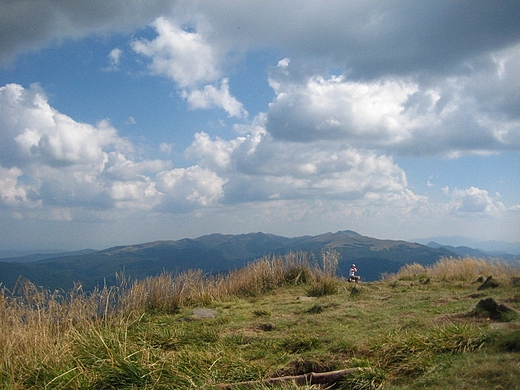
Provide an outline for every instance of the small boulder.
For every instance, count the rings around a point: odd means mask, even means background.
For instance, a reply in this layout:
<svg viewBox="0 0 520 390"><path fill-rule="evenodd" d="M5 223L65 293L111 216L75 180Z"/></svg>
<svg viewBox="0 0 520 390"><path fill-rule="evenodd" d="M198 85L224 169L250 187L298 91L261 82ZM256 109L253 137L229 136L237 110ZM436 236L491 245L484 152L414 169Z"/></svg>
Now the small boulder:
<svg viewBox="0 0 520 390"><path fill-rule="evenodd" d="M473 316L490 318L490 319L498 321L505 322L511 321L516 319L519 317L518 313L514 310L502 304L498 304L493 298L487 298L479 301L474 310L469 314Z"/></svg>
<svg viewBox="0 0 520 390"><path fill-rule="evenodd" d="M499 286L499 284L495 281L494 281L492 276L489 276L478 288L477 290L482 290L490 288L495 288Z"/></svg>

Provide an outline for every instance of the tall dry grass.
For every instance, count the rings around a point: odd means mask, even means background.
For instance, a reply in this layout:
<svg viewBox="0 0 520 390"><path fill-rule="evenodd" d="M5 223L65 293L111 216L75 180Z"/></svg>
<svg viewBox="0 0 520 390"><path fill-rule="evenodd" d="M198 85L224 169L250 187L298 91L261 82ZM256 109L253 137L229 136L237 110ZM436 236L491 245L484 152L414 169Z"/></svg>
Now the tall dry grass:
<svg viewBox="0 0 520 390"><path fill-rule="evenodd" d="M0 289L0 388L30 388L34 383L49 382L64 372L72 378L78 378L82 369L79 363L74 363L78 346L85 344L86 340L97 334L102 339L100 329L116 328L133 321L145 312L173 313L183 306L204 305L220 299L227 299L234 296L254 296L276 288L288 283L306 283L322 272L305 253L292 253L282 257L265 257L227 275L214 276L206 275L201 270L190 270L176 275L165 273L155 277L132 281L123 275L118 275L118 286L106 287L85 293L79 284L69 292L58 291L50 292L37 287L27 280L20 280L15 290Z"/></svg>
<svg viewBox="0 0 520 390"><path fill-rule="evenodd" d="M468 258L457 259L451 257L442 259L438 262L429 266L424 266L416 263L403 266L396 274L389 275L385 275L384 280L411 280L423 278L430 278L435 280L448 281L474 281L481 277L485 278L491 276L495 279L504 282L509 282L514 277L520 277L520 265L516 265L498 261L488 261L480 259Z"/></svg>
<svg viewBox="0 0 520 390"><path fill-rule="evenodd" d="M35 374L41 371L44 366L58 371L71 361L73 346L79 334L84 331L97 325L106 320L105 311L108 288L101 291L97 290L88 295L83 292L80 286L76 286L67 294L59 291L51 292L38 288L29 281L20 279L13 293L5 289L0 289L0 387L5 388L20 388L31 387Z"/></svg>
<svg viewBox="0 0 520 390"><path fill-rule="evenodd" d="M320 269L308 254L300 252L298 253L290 253L284 256L265 256L259 260L255 261L244 267L233 272L215 284L214 289L216 298L228 298L234 296L255 296L274 289L288 283L307 283L312 279L316 278L316 275L320 273Z"/></svg>
<svg viewBox="0 0 520 390"><path fill-rule="evenodd" d="M266 256L228 274L224 275L208 275L199 270L191 270L175 275L167 273L131 283L125 276L119 276L118 298L114 300L113 310L118 313L126 315L133 312L151 311L176 312L180 306L205 305L217 300L233 297L255 296L266 292L289 283L306 283L315 278L321 273L320 267L314 264L306 253L290 253L284 256Z"/></svg>

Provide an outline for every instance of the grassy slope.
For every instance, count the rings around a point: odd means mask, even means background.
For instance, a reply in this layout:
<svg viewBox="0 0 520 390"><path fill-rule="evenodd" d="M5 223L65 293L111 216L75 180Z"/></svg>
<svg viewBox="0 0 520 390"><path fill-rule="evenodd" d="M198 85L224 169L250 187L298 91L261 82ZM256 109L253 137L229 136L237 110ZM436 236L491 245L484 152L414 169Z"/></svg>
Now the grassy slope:
<svg viewBox="0 0 520 390"><path fill-rule="evenodd" d="M520 286L513 285L511 277L520 275L519 268L490 267L485 263L473 260L458 261L450 260L429 268L410 266L383 281L355 285L314 271L310 276L300 271L298 281L307 275L307 284L285 283L294 280L294 265L283 270L284 283L273 282L272 276L280 265L254 266L223 281L209 283L195 273L168 285L169 278L150 279L147 286L135 285L125 293L127 309L109 314L110 293L100 291L94 312L88 311L96 296L71 298L66 309L76 313L73 318L62 313L60 325L50 318L62 312L50 310L56 300L29 290L24 304L32 304L35 310L13 305L5 295L0 297L3 334L0 340L0 386L11 389L24 388L96 389L131 388L159 389L174 388L213 388L216 384L364 366L364 371L346 377L336 388L347 389L428 389L520 388L520 323L519 319L503 322L468 315L481 299L489 297L520 311ZM479 291L475 281L480 273L494 275L499 284L496 288ZM197 307L210 307L218 312L214 318L195 318L192 310ZM173 302L166 300L168 294L180 294L191 289L190 294ZM325 285L332 294L312 297L319 286ZM135 304L136 296L146 296L145 306ZM290 384L277 388L294 389Z"/></svg>

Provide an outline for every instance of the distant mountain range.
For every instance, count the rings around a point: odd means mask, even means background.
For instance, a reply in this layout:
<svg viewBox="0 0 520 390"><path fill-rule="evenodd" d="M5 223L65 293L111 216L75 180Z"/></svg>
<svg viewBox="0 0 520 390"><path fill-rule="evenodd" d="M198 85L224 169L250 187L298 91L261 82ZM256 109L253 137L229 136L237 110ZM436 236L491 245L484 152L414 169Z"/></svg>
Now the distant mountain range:
<svg viewBox="0 0 520 390"><path fill-rule="evenodd" d="M443 245L432 241L426 245L432 248L443 248L448 250L460 256L489 259L517 260L520 259L520 255L515 255L507 253L500 251L486 251L478 249L471 248L466 246L461 246Z"/></svg>
<svg viewBox="0 0 520 390"><path fill-rule="evenodd" d="M466 247L476 249L488 255L495 256L510 255L520 255L520 242L507 242L495 240L479 241L461 236L439 236L437 237L433 237L418 239L414 239L411 241L427 245L430 243L448 247ZM443 244L436 244L441 243Z"/></svg>
<svg viewBox="0 0 520 390"><path fill-rule="evenodd" d="M28 256L6 258L0 259L0 284L12 290L20 276L36 284L50 290L59 289L70 290L75 282L80 282L87 291L97 286L116 284L116 273L121 273L133 279L140 279L165 272L177 272L192 269L200 269L209 274L225 273L242 267L252 261L267 255L284 255L290 252L307 252L320 261L322 249L332 248L341 255L338 270L339 276L347 276L351 264L355 262L364 281L371 281L379 279L383 273L394 273L405 264L418 263L425 265L431 264L446 256L456 257L460 256L489 257L483 252L461 247L447 247L433 242L428 245L394 240L381 240L361 235L349 230L312 236L306 236L290 238L264 233L255 233L236 235L212 234L193 239L151 242L137 245L120 246L98 251L92 250L62 253L33 254Z"/></svg>

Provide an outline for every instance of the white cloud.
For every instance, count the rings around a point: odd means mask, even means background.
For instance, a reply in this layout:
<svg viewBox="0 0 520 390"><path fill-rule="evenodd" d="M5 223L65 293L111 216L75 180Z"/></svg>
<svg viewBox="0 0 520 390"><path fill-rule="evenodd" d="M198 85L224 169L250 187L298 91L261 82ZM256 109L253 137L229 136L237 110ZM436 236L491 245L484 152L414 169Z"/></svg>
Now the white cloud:
<svg viewBox="0 0 520 390"><path fill-rule="evenodd" d="M123 52L120 48L115 48L110 51L108 58L109 56L109 60L110 66L109 64L108 70L117 70L119 67L120 60L123 53Z"/></svg>
<svg viewBox="0 0 520 390"><path fill-rule="evenodd" d="M202 83L215 81L221 76L219 58L214 49L207 43L202 35L196 32L186 31L163 17L155 20L152 24L158 35L153 41L143 39L132 42L132 47L135 52L151 58L150 70L153 74L168 77L177 83L181 88L192 87Z"/></svg>
<svg viewBox="0 0 520 390"><path fill-rule="evenodd" d="M186 99L192 109L201 109L220 108L225 110L230 117L246 117L248 113L237 99L230 94L228 77L221 79L219 87L208 83L212 83L220 79L222 75L221 66L226 53L220 53L219 49L208 43L204 35L195 31L187 31L172 21L160 16L152 25L158 34L156 38L151 41L144 39L134 41L131 46L135 52L151 58L150 70L152 74L167 77L174 81L182 90L181 96ZM198 87L207 83L203 88Z"/></svg>
<svg viewBox="0 0 520 390"><path fill-rule="evenodd" d="M160 172L157 176L157 181L156 188L168 198L162 201L160 208L162 211L181 212L202 206L208 206L214 203L220 199L223 193L223 187L225 180L221 178L213 171L196 166L186 168L181 168Z"/></svg>
<svg viewBox="0 0 520 390"><path fill-rule="evenodd" d="M222 108L227 112L229 117L247 117L248 113L243 107L243 105L237 99L230 95L229 88L229 79L223 79L219 88L212 85L207 85L201 90L184 91L183 96L187 101L192 109Z"/></svg>
<svg viewBox="0 0 520 390"><path fill-rule="evenodd" d="M409 138L408 132L413 125L403 112L403 105L411 95L417 91L417 84L389 80L381 82L366 83L350 82L341 77L333 76L327 79L320 76L314 76L301 85L279 81L275 84L276 100L270 104L267 128L276 138L298 141L310 141L324 139L347 139L358 144L368 143L373 140L374 146L399 143Z"/></svg>
<svg viewBox="0 0 520 390"><path fill-rule="evenodd" d="M388 78L372 81L352 81L343 76L302 76L298 68L287 65L282 72L274 71L269 81L276 94L276 98L269 106L266 129L277 139L300 142L316 142L322 140L336 140L346 142L355 147L380 150L386 153L405 155L444 155L452 157L470 153L488 153L507 149L520 150L520 118L520 112L513 110L508 114L503 97L495 103L497 110L490 109L488 92L494 93L498 81L496 72L497 66L490 63L491 68L486 70L474 70L474 76L478 79L489 79L475 87L473 77L453 77L443 80L437 79L434 86L418 77ZM503 77L514 74L514 66L510 69L501 62L500 73ZM488 55L480 60L490 60L492 56Z"/></svg>
<svg viewBox="0 0 520 390"><path fill-rule="evenodd" d="M262 125L262 117L255 119L248 134L241 128L241 135L235 139L228 141L217 138L213 140L205 133L197 134L193 143L187 151L188 156L197 160L198 164L208 169L216 169L220 176L227 180L224 194L226 202L233 203L256 201L307 199L342 199L346 201L377 195L380 201L402 197L411 199L404 171L394 164L392 158L384 155L379 156L372 152L364 152L336 142L324 142L316 144L304 144L280 142L270 137ZM418 202L420 197L415 197Z"/></svg>
<svg viewBox="0 0 520 390"><path fill-rule="evenodd" d="M106 158L103 148L116 147L123 148L129 144L117 136L116 131L107 121L101 121L96 128L91 125L77 122L52 108L47 102L47 98L41 89L35 85L28 89L16 84L9 84L0 88L0 130L2 134L0 164L7 166L15 165L24 166L28 164L42 163L53 166L87 165L95 169L102 169Z"/></svg>
<svg viewBox="0 0 520 390"><path fill-rule="evenodd" d="M0 207L15 207L20 204L28 203L28 193L31 189L31 187L22 184L18 179L23 173L19 168L14 167L7 169L0 166Z"/></svg>
<svg viewBox="0 0 520 390"><path fill-rule="evenodd" d="M236 137L226 140L224 125L216 137L199 127L185 157L196 161L192 165L144 158L107 120L96 124L81 123L51 107L43 91L35 85L26 89L14 83L0 88L0 212L10 211L17 219L44 218L61 221L115 219L152 209L149 218L158 217L153 211L185 212L185 225L202 216L196 235L210 228L204 217L223 230L254 229L289 234L341 229L347 226L375 235L407 229L415 237L417 226L460 231L479 219L481 231L492 216L497 225L505 214L518 214L518 205L507 208L486 190L472 187L463 190L443 188L447 201L437 203L410 190L404 170L394 162L392 155L452 156L520 151L520 59L518 1L497 5L491 2L476 7L470 2L427 2L418 6L393 0L356 2L286 1L275 7L265 7L265 1L233 2L202 2L159 0L123 2L102 0L68 2L20 0L0 3L0 60L65 39L91 37L92 33L131 32L142 38L131 42L132 52L149 61L148 73L170 79L192 109L224 109L230 117L247 118L245 106L232 95L233 78L247 51L254 56L280 54L281 61L274 62L269 81L276 94L266 113L257 113L250 123L235 125ZM120 65L123 50L116 47L107 57L113 69ZM169 139L158 148L170 154L173 146ZM441 176L436 176L435 187L443 185ZM153 31L135 31L151 25Z"/></svg>
<svg viewBox="0 0 520 390"><path fill-rule="evenodd" d="M221 197L224 180L210 170L197 167L170 169L170 162L161 160L149 160L136 157L132 145L118 136L115 128L105 121L95 126L78 122L52 108L42 90L36 86L26 89L16 83L0 87L0 200L0 207L15 209L19 218L27 217L69 221L80 216L97 219L100 209L105 211L105 219L114 209L119 211L118 219L124 214L156 207L168 208L173 205L195 208L211 205Z"/></svg>
<svg viewBox="0 0 520 390"><path fill-rule="evenodd" d="M497 214L506 211L506 207L501 202L497 201L490 196L487 191L474 187L470 187L470 188L463 190L456 189L452 190L450 194L452 199L450 203L450 209L454 212L459 213L463 213L486 216L493 216Z"/></svg>
<svg viewBox="0 0 520 390"><path fill-rule="evenodd" d="M277 66L282 68L286 68L288 67L290 63L290 59L286 58L285 58L281 60L280 60L277 65Z"/></svg>
<svg viewBox="0 0 520 390"><path fill-rule="evenodd" d="M121 181L114 181L111 183L110 194L111 198L115 201L115 208L130 208L134 209L141 208L148 209L158 203L158 196L160 193L156 190L154 181L153 183L150 178L141 175L137 178L141 180Z"/></svg>
<svg viewBox="0 0 520 390"><path fill-rule="evenodd" d="M194 140L185 153L187 157L198 160L201 166L210 168L220 172L226 172L230 167L233 150L246 139L242 136L235 140L227 141L217 137L214 141L207 133L196 133L194 136Z"/></svg>

